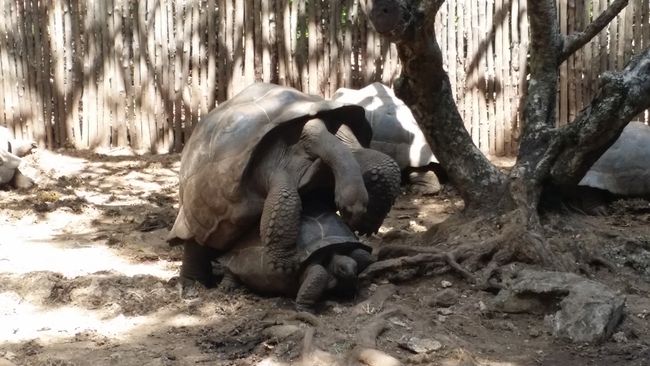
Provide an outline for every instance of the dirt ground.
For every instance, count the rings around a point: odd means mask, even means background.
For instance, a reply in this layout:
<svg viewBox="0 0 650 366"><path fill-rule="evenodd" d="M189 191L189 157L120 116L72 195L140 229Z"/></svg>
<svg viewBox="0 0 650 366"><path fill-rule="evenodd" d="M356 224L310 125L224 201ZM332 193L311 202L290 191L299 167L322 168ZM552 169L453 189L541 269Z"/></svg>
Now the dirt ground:
<svg viewBox="0 0 650 366"><path fill-rule="evenodd" d="M597 250L615 265L615 273L605 268L591 268L586 273L627 296L626 315L613 338L598 345L574 344L552 337L542 315L494 313L486 308L494 294L480 291L456 275L427 275L401 282L383 280L363 285L356 300L328 300L321 311L311 318L293 312L291 299L261 297L241 289L230 295L217 289L201 290L195 298L181 298L175 277L180 265L181 249L168 247L164 239L174 219L177 206L179 155L131 156L120 150L104 153L39 151L27 159L42 172L38 188L26 192L0 190L0 365L287 365L299 362L305 333L313 335L313 345L335 357L345 358L369 330L367 326L379 317L386 320L386 330L378 337L376 347L406 364L441 365L650 365L650 202L641 200L616 201L607 216L594 217L565 212L545 214L543 223L554 245L576 251L585 246ZM375 247L394 240L421 245L420 233L462 207L462 201L447 187L440 195L423 197L404 193L399 199L379 233L367 241ZM445 287L455 294L446 305L436 305L432 298Z"/></svg>

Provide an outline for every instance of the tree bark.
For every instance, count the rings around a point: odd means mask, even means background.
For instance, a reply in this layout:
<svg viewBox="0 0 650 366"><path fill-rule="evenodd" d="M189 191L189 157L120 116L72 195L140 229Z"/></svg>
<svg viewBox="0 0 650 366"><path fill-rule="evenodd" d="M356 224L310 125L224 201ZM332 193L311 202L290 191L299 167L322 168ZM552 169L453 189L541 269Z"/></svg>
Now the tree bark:
<svg viewBox="0 0 650 366"><path fill-rule="evenodd" d="M528 69L530 73L525 103L523 131L516 163L508 175L499 172L475 146L465 128L453 98L448 76L443 69L442 54L435 37L434 26L435 16L444 0L368 0L365 10L376 31L396 44L404 68L396 84L396 94L411 107L435 154L465 201L466 212L483 214L487 219L473 219L472 224L496 227L496 231L490 239L460 245L450 253L428 254L412 261L398 261L401 267L430 257L439 260L444 257L446 266L461 272L460 262L473 270L488 257L488 273L497 266L512 260L528 261L559 269L566 269L567 265L551 249L543 236L537 209L543 187L549 183L576 184L597 158L610 146L633 117L650 106L650 50L646 50L632 60L622 72L603 74L599 95L581 112L573 123L556 129L555 110L559 67L569 56L592 38L623 9L628 0L616 0L582 32L564 38L559 30L555 0L528 1L531 39ZM470 219L477 215L466 215Z"/></svg>
<svg viewBox="0 0 650 366"><path fill-rule="evenodd" d="M400 77L396 83L396 92L411 108L426 136L434 153L449 175L451 181L459 191L466 204L466 210L487 206L494 206L502 195L501 189L505 178L489 161L474 144L464 125L454 100L448 75L443 69L442 54L435 37L434 28L435 15L443 1L374 0L367 3L366 11L377 32L396 43L399 55L403 65Z"/></svg>

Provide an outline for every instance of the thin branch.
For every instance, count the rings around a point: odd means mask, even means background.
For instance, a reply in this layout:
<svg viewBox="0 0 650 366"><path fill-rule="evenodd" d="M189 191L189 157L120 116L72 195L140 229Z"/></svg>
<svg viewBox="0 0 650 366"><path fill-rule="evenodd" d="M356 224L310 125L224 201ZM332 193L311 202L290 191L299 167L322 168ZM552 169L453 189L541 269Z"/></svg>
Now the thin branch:
<svg viewBox="0 0 650 366"><path fill-rule="evenodd" d="M610 4L608 8L604 11L581 32L574 33L564 38L563 47L559 57L559 63L561 63L587 43L609 24L627 5L630 0L616 0Z"/></svg>

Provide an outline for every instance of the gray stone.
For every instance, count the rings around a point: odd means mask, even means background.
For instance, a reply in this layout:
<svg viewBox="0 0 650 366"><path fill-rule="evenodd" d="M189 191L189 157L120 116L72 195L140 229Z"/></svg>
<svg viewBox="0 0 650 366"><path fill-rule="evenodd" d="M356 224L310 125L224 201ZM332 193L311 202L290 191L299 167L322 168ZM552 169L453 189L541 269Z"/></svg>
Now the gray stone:
<svg viewBox="0 0 650 366"><path fill-rule="evenodd" d="M442 290L438 292L430 299L429 304L431 306L449 307L456 304L458 301L459 295L457 291L453 289L448 288Z"/></svg>
<svg viewBox="0 0 650 366"><path fill-rule="evenodd" d="M264 329L262 333L266 338L273 339L282 340L287 338L295 334L300 334L301 336L304 330L300 327L295 325L287 324L280 325L275 325L268 328Z"/></svg>
<svg viewBox="0 0 650 366"><path fill-rule="evenodd" d="M603 284L571 273L521 270L509 289L502 290L492 302L491 306L492 310L507 312L519 312L550 313L545 319L555 337L568 339L577 342L593 342L605 340L611 336L622 317L625 303L625 297L615 293Z"/></svg>
<svg viewBox="0 0 650 366"><path fill-rule="evenodd" d="M401 347L417 354L427 353L439 350L442 348L442 344L438 341L431 339L426 338L424 339L415 337L411 337L404 342L400 343Z"/></svg>

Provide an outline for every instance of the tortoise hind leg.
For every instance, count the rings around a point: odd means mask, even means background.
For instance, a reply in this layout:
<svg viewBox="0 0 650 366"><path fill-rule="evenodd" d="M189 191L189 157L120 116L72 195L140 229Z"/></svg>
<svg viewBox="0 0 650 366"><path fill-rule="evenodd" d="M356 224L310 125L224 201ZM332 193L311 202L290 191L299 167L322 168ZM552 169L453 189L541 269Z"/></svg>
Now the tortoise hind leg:
<svg viewBox="0 0 650 366"><path fill-rule="evenodd" d="M216 257L217 253L215 249L197 243L193 240L188 240L184 242L182 264L180 274L181 278L192 281L196 281L207 287L213 287L215 280L212 271L212 266L211 261Z"/></svg>
<svg viewBox="0 0 650 366"><path fill-rule="evenodd" d="M330 281L330 275L322 265L318 264L310 264L305 270L301 284L296 297L296 310L309 312L313 311L314 306L321 297L327 288Z"/></svg>
<svg viewBox="0 0 650 366"><path fill-rule="evenodd" d="M273 269L285 272L292 272L296 270L299 262L296 258L296 241L299 231L301 209L301 200L297 190L297 184L293 184L287 172L280 171L275 173L271 179L271 185L265 201L260 224L260 234L269 257L269 262Z"/></svg>

